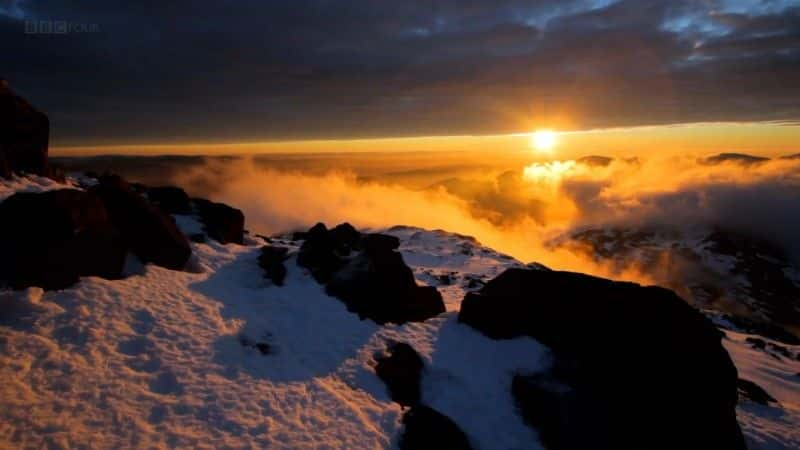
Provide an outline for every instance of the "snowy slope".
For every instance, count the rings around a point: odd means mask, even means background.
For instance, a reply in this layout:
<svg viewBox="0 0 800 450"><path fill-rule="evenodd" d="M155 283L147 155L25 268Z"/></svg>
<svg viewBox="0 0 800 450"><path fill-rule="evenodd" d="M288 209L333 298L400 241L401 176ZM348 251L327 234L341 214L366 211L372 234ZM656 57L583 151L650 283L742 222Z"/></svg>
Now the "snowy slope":
<svg viewBox="0 0 800 450"><path fill-rule="evenodd" d="M385 386L373 373L373 355L385 351L387 340L410 342L429 364L423 387L424 401L452 418L466 431L476 448L530 448L536 434L515 415L506 382L515 370L535 371L545 366L546 350L529 338L495 343L456 321L456 314L451 312L422 324L380 327L349 313L341 302L325 295L319 285L290 259L285 287L271 286L256 263L261 239L254 239L247 245L192 244L195 255L188 272L177 272L150 265L139 269L131 263L132 276L115 282L89 276L72 289L46 293L37 288L1 294L0 357L0 447L105 448L124 447L271 448L385 448L394 445L399 435L401 409L389 399ZM446 269L490 278L492 253L474 259L448 259ZM424 259L435 247L452 245L447 234L431 233L404 253ZM240 344L241 337L269 343L274 353L267 355ZM190 217L180 217L178 223L187 229L198 226ZM458 286L452 286L450 299L456 299Z"/></svg>
<svg viewBox="0 0 800 450"><path fill-rule="evenodd" d="M800 449L800 364L800 346L790 346L757 336L726 330L723 344L733 359L739 372L739 377L756 383L777 400L778 404L763 405L740 399L737 411L738 420L751 450L786 449ZM791 357L755 348L747 342L748 337L768 342L788 350Z"/></svg>
<svg viewBox="0 0 800 450"><path fill-rule="evenodd" d="M439 285L448 312L423 323L380 326L347 311L342 302L325 295L321 286L290 256L285 287L274 287L256 263L262 238L250 238L246 245L192 244L194 255L187 271L177 272L129 260L127 279L112 281L91 277L64 291L44 292L39 289L0 292L0 444L0 448L39 447L60 448L388 448L395 447L401 430L401 408L390 400L384 384L374 373L374 356L385 351L389 341L409 342L427 363L423 381L423 402L453 419L468 436L475 449L536 449L537 435L515 412L509 386L515 371L536 372L548 368L549 351L530 338L494 342L455 320L464 293L520 262L485 247L470 237L409 227L395 227L385 231L401 238L401 251L420 283ZM790 375L797 362L782 361L780 368L767 353L751 351L739 335L730 334L726 345L740 369L782 402L779 409L744 403L738 412L748 439L770 448L793 448L798 442L797 382ZM45 181L18 179L0 186L0 200L15 191L54 188ZM176 216L177 224L188 233L201 227L191 216ZM272 351L265 355L252 346L242 346L242 341L267 343ZM296 248L296 243L279 239L280 243Z"/></svg>

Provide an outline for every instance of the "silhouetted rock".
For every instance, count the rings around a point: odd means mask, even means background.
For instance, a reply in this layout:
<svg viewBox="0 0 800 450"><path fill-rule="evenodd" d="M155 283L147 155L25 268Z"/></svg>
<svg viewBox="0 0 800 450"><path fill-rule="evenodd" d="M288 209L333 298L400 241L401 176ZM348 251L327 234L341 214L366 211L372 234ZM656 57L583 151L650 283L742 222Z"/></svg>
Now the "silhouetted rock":
<svg viewBox="0 0 800 450"><path fill-rule="evenodd" d="M170 186L162 186L160 187L154 187L146 189L147 196L150 202L159 207L165 212L169 214L192 214L192 205L189 197L184 190L178 187Z"/></svg>
<svg viewBox="0 0 800 450"><path fill-rule="evenodd" d="M345 262L344 256L349 255L351 249L346 249L346 254L342 254L343 249L342 242L337 242L323 223L317 223L303 235L304 241L298 253L297 264L308 269L316 280L321 283L326 283L331 278L332 274L340 269L344 266Z"/></svg>
<svg viewBox="0 0 800 450"><path fill-rule="evenodd" d="M362 244L364 251L371 255L385 255L399 248L400 244L399 238L391 235L374 233L364 235Z"/></svg>
<svg viewBox="0 0 800 450"><path fill-rule="evenodd" d="M720 154L702 159L700 162L707 165L715 165L728 162L748 166L762 163L768 161L769 158L745 154L735 153L720 153Z"/></svg>
<svg viewBox="0 0 800 450"><path fill-rule="evenodd" d="M404 262L401 254L384 243L393 241L374 235L364 236L365 249L347 262L347 265L333 275L326 288L327 293L340 299L345 303L350 311L358 313L360 317L370 319L380 324L391 322L400 324L410 321L423 321L444 312L445 308L441 296L434 286L417 286L411 270ZM381 243L373 246L368 242Z"/></svg>
<svg viewBox="0 0 800 450"><path fill-rule="evenodd" d="M16 193L0 204L0 278L16 289L37 286L47 289L61 289L76 283L81 276L98 276L110 279L121 278L127 250L124 241L109 221L105 207L98 197L87 192L70 189L64 189L39 193Z"/></svg>
<svg viewBox="0 0 800 450"><path fill-rule="evenodd" d="M737 381L738 392L740 397L768 407L770 403L778 403L778 401L770 395L761 387L752 381L740 378Z"/></svg>
<svg viewBox="0 0 800 450"><path fill-rule="evenodd" d="M191 248L187 239L177 227L171 217L152 205L141 195L135 192L127 182L118 176L108 175L100 177L98 184L90 190L101 198L108 212L110 220L121 233L130 248L145 263L149 262L169 269L182 270L191 255Z"/></svg>
<svg viewBox="0 0 800 450"><path fill-rule="evenodd" d="M464 450L471 449L468 438L458 426L448 417L427 406L419 405L413 407L405 413L402 420L405 428L399 442L399 447L403 450L429 450L433 449Z"/></svg>
<svg viewBox="0 0 800 450"><path fill-rule="evenodd" d="M304 240L297 257L298 265L307 268L318 282L326 284L326 293L342 300L352 312L381 324L389 322L400 323L411 321L422 321L446 311L441 296L435 287L417 286L412 271L404 262L400 253L396 250L400 244L399 238L382 234L360 234L350 224L342 224L329 231L323 223L318 223L302 235Z"/></svg>
<svg viewBox="0 0 800 450"><path fill-rule="evenodd" d="M206 234L213 239L223 244L232 243L243 244L244 240L244 226L245 218L242 211L225 204L212 202L208 200L194 198L193 201L200 219L205 227Z"/></svg>
<svg viewBox="0 0 800 450"><path fill-rule="evenodd" d="M350 224L346 222L338 225L329 231L332 240L340 252L346 255L359 244L362 235Z"/></svg>
<svg viewBox="0 0 800 450"><path fill-rule="evenodd" d="M577 162L593 167L605 167L611 164L614 158L604 156L596 155L588 155L590 156L585 156L578 159Z"/></svg>
<svg viewBox="0 0 800 450"><path fill-rule="evenodd" d="M5 80L0 80L0 176L7 177L12 173L27 173L41 175L47 175L47 159L49 135L49 121L46 115L38 111L22 98L14 94L8 87Z"/></svg>
<svg viewBox="0 0 800 450"><path fill-rule="evenodd" d="M706 318L670 290L608 280L570 272L509 269L485 285L480 291L467 293L458 319L497 340L529 335L552 349L555 357L554 369L548 378L518 376L511 388L524 418L537 428L547 448L640 448L643 442L650 448L720 448L745 449L744 441L736 419L737 371L720 342L721 334Z"/></svg>
<svg viewBox="0 0 800 450"><path fill-rule="evenodd" d="M396 343L389 348L389 356L376 358L377 364L375 368L376 374L387 386L392 400L404 406L415 406L421 401L421 390L420 386L423 367L423 361L412 347L405 343Z"/></svg>
<svg viewBox="0 0 800 450"><path fill-rule="evenodd" d="M259 265L265 272L265 276L271 280L276 286L282 286L288 269L284 266L284 261L287 257L288 251L288 247L270 246L262 246L258 261Z"/></svg>

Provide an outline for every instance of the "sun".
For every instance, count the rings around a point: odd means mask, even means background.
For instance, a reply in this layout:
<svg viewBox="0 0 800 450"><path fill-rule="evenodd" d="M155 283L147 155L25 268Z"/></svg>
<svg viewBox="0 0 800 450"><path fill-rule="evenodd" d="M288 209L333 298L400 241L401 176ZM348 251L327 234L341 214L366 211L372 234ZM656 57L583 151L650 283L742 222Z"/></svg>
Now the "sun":
<svg viewBox="0 0 800 450"><path fill-rule="evenodd" d="M557 141L557 135L554 131L548 130L538 130L532 134L530 143L533 148L540 152L550 153L555 148Z"/></svg>

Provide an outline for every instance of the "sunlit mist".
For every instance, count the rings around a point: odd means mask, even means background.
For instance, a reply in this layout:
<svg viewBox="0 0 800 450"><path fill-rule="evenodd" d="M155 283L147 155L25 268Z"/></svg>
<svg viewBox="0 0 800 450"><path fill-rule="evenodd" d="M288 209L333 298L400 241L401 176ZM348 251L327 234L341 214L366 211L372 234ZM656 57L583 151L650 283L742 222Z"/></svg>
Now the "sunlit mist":
<svg viewBox="0 0 800 450"><path fill-rule="evenodd" d="M535 163L528 166L523 169L524 176L527 180L537 182L544 182L556 185L561 181L563 177L576 169L576 162L573 160L568 160L564 161L554 161L543 163Z"/></svg>

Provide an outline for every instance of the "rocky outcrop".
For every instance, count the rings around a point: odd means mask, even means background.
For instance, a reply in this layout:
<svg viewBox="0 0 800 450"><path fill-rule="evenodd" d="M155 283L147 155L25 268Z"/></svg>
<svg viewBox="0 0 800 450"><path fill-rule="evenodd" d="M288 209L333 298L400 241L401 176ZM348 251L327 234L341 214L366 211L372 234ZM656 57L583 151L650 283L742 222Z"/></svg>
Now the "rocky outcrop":
<svg viewBox="0 0 800 450"><path fill-rule="evenodd" d="M402 422L406 426L399 442L399 447L403 450L424 450L433 449L466 450L472 449L468 439L461 429L448 417L429 407L422 405L418 405L413 407L403 415Z"/></svg>
<svg viewBox="0 0 800 450"><path fill-rule="evenodd" d="M259 266L265 271L265 277L269 279L277 286L282 286L287 272L284 262L287 257L289 248L269 245L262 247L258 260Z"/></svg>
<svg viewBox="0 0 800 450"><path fill-rule="evenodd" d="M390 393L392 400L403 406L411 407L403 416L402 421L405 426L399 441L399 447L404 450L448 449L467 450L471 449L468 438L453 420L421 402L421 380L424 364L417 352L407 343L392 343L389 348L389 355L376 357L376 375L384 381Z"/></svg>
<svg viewBox="0 0 800 450"><path fill-rule="evenodd" d="M396 237L382 234L362 234L346 223L329 230L319 222L307 232L301 235L305 239L296 259L299 266L307 268L318 282L327 283L325 292L344 301L350 311L381 324L390 322L399 324L411 321L423 321L444 312L445 308L441 296L434 286L417 286L413 273L397 250L401 241Z"/></svg>
<svg viewBox="0 0 800 450"><path fill-rule="evenodd" d="M669 290L613 281L567 272L509 269L485 285L480 291L466 294L458 319L496 340L528 335L552 349L555 359L552 371L547 375L527 376L521 373L513 379L512 390L524 418L539 431L543 443L550 449L575 448L641 448L643 442L649 448L716 448L745 449L744 441L736 419L737 371L720 342L721 334L706 318Z"/></svg>
<svg viewBox="0 0 800 450"><path fill-rule="evenodd" d="M412 347L405 343L395 343L389 347L389 355L376 358L377 363L375 369L377 375L387 386L392 400L403 406L413 406L419 404L421 400L421 377L424 366L423 361Z"/></svg>
<svg viewBox="0 0 800 450"><path fill-rule="evenodd" d="M170 186L160 186L147 188L146 189L148 200L167 214L179 214L184 215L191 214L193 210L190 198L184 190L178 187Z"/></svg>
<svg viewBox="0 0 800 450"><path fill-rule="evenodd" d="M191 248L187 239L169 216L151 204L140 194L134 191L130 185L120 177L111 175L99 177L98 184L90 190L101 199L107 211L111 222L120 233L131 250L145 263L151 263L174 270L182 270L191 255Z"/></svg>
<svg viewBox="0 0 800 450"><path fill-rule="evenodd" d="M739 397L766 406L770 406L770 404L776 404L779 402L764 390L763 388L752 381L740 378L737 382Z"/></svg>
<svg viewBox="0 0 800 450"><path fill-rule="evenodd" d="M109 220L105 207L97 196L83 191L68 189L39 193L17 193L0 203L0 262L0 280L5 280L12 288L19 289L31 286L37 286L47 289L61 289L76 283L81 276L98 276L110 279L121 278L127 250L125 242Z"/></svg>
<svg viewBox="0 0 800 450"><path fill-rule="evenodd" d="M352 248L347 246L345 242L336 240L338 234L330 232L324 224L318 223L306 232L297 236L304 240L298 253L297 262L299 266L307 268L315 279L320 283L327 283L333 274L342 268L346 262L346 258L350 255Z"/></svg>
<svg viewBox="0 0 800 450"><path fill-rule="evenodd" d="M47 159L49 136L49 121L46 115L32 107L27 101L13 93L8 87L5 80L0 79L0 176L7 177L14 173L24 173L40 175L48 175L48 163Z"/></svg>
<svg viewBox="0 0 800 450"><path fill-rule="evenodd" d="M245 218L242 211L225 204L212 202L208 200L195 198L192 199L201 222L204 224L205 232L212 238L223 244L231 243L240 244L244 244L244 228Z"/></svg>

